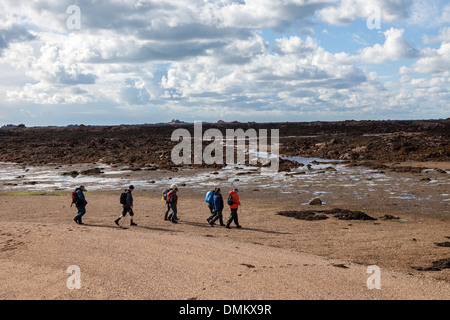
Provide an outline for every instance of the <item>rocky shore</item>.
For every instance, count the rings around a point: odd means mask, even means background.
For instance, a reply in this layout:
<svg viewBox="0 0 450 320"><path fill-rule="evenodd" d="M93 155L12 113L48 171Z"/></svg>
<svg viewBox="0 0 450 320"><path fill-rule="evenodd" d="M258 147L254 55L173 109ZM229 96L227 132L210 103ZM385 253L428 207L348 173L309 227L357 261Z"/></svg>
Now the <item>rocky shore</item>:
<svg viewBox="0 0 450 320"><path fill-rule="evenodd" d="M203 123L203 129L216 128L225 133L226 129L279 129L280 137L280 154L287 157L298 156L364 162L374 165L384 162L423 161L450 161L450 119L444 120L414 121L359 121L292 123ZM134 126L88 126L52 127L35 127L31 128L17 127L0 130L0 162L8 162L38 165L51 163L64 164L91 163L119 164L137 168L146 168L176 169L171 160L171 150L178 142L171 142L171 134L175 129L185 128L193 134L193 124L177 123L173 124L138 125ZM288 162L282 161L282 169L291 166Z"/></svg>

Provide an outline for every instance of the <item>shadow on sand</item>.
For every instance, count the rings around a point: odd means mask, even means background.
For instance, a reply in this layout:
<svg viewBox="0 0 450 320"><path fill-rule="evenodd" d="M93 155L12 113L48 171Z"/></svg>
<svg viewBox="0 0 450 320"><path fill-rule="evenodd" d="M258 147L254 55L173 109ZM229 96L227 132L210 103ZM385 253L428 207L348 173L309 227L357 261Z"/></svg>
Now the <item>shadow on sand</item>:
<svg viewBox="0 0 450 320"><path fill-rule="evenodd" d="M235 226L231 225L231 229L235 229L245 231L245 230L250 231L260 232L264 233L273 234L291 235L292 233L287 232L283 232L268 230L254 228L246 227L236 228ZM209 229L220 228L225 228L218 225L213 226L212 228L206 221L205 223L199 222L183 221L178 222L181 224L185 224L197 227L205 228Z"/></svg>
<svg viewBox="0 0 450 320"><path fill-rule="evenodd" d="M178 230L164 229L166 228L151 227L139 225L135 226L128 226L130 225L125 226L109 225L94 224L90 224L82 223L84 224L80 226L92 227L101 228L121 229L143 229L153 231L173 232L183 232L179 230Z"/></svg>

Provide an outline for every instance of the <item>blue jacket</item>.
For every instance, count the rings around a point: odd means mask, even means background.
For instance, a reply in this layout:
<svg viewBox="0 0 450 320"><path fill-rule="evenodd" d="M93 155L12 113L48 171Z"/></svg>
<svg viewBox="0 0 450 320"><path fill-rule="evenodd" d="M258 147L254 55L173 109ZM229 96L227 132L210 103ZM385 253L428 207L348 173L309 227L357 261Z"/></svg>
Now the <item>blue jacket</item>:
<svg viewBox="0 0 450 320"><path fill-rule="evenodd" d="M214 209L215 211L222 210L224 208L224 204L222 195L221 194L216 192L213 197L213 203Z"/></svg>
<svg viewBox="0 0 450 320"><path fill-rule="evenodd" d="M80 188L76 188L76 193L78 197L79 201L76 204L76 205L81 206L86 206L87 204L87 200L86 202L85 197L83 192Z"/></svg>

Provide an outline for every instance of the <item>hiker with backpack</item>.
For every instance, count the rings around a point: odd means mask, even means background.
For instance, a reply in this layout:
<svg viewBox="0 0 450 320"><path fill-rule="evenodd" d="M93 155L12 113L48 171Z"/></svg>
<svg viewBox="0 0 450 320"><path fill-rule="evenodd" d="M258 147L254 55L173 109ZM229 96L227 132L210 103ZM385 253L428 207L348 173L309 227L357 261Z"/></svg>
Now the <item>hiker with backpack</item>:
<svg viewBox="0 0 450 320"><path fill-rule="evenodd" d="M172 209L172 213L169 215L168 219L173 223L178 223L177 220L178 220L177 213L177 204L178 198L177 193L178 189L175 185L175 187L167 193L167 202L170 206L170 209L168 210Z"/></svg>
<svg viewBox="0 0 450 320"><path fill-rule="evenodd" d="M208 207L210 211L210 215L207 219L208 223L212 220L215 215L215 213L213 199L216 192L217 188L214 188L214 190L211 190L207 192L205 198L205 202L208 203Z"/></svg>
<svg viewBox="0 0 450 320"><path fill-rule="evenodd" d="M231 191L230 190L227 202L230 207L231 211L230 217L228 221L227 220L226 228L230 229L230 225L234 220L234 224L235 222L237 228L241 228L238 221L238 207L241 205L238 194L238 189L235 189Z"/></svg>
<svg viewBox="0 0 450 320"><path fill-rule="evenodd" d="M162 198L161 200L165 202L166 207L166 211L164 216L164 220L166 221L171 219L168 216L168 214L171 208L171 204L166 200L168 200L167 197L168 193L174 189L178 187L177 186L176 184L173 184L169 189L165 189L162 193Z"/></svg>
<svg viewBox="0 0 450 320"><path fill-rule="evenodd" d="M215 225L215 221L219 220L220 224L220 226L226 226L223 222L222 209L223 211L224 206L223 197L222 197L220 188L216 188L215 191L213 198L214 215L210 221L208 221L212 227L213 226Z"/></svg>
<svg viewBox="0 0 450 320"><path fill-rule="evenodd" d="M75 189L72 193L72 202L71 207L74 203L78 211L77 215L73 220L78 224L83 224L82 222L82 218L85 214L86 213L86 209L87 201L85 200L84 191L86 191L84 186L80 185L79 187Z"/></svg>
<svg viewBox="0 0 450 320"><path fill-rule="evenodd" d="M136 226L137 224L133 222L134 213L133 210L133 198L132 193L134 189L134 185L130 185L128 189L123 192L120 197L120 202L123 206L123 210L121 216L119 216L119 218L114 221L116 225L120 226L119 222L121 218L125 218L126 214L129 213L131 221L130 225L132 226Z"/></svg>

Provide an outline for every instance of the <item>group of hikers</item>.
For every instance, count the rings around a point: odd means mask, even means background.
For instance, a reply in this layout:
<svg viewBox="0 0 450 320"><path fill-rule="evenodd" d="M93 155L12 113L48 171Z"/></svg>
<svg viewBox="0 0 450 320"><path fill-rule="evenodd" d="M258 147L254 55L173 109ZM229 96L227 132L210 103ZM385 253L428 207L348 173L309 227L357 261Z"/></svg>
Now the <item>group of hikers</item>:
<svg viewBox="0 0 450 320"><path fill-rule="evenodd" d="M226 224L224 224L222 214L224 207L224 202L220 188L215 188L206 193L205 201L208 205L210 216L205 220L213 227L218 219L220 226L224 226L228 229L233 221L237 228L241 228L238 219L238 209L241 204L238 195L238 188L230 191L227 199L227 203L231 211L230 216ZM177 223L179 219L177 215L178 191L177 185L173 184L170 188L163 191L162 199L165 203L166 209L164 216L164 220L169 221L173 223ZM130 223L131 226L138 226L133 220L134 216L133 207L133 196L134 186L130 185L120 196L120 203L123 209L121 215L113 222L120 227L120 220L124 218L129 214L131 222ZM83 224L82 218L86 213L86 208L87 202L84 193L86 191L85 186L81 185L72 192L72 206L74 203L77 209L77 214L73 220L78 224Z"/></svg>
<svg viewBox="0 0 450 320"><path fill-rule="evenodd" d="M220 188L216 188L206 193L205 201L208 203L208 207L210 211L210 216L206 219L208 223L212 226L214 226L216 221L219 220L220 225L229 228L233 220L237 228L241 228L241 227L238 221L238 216L237 211L239 206L241 205L238 194L238 189L235 189L229 192L227 203L230 207L231 213L229 218L226 224L223 223L223 217L222 212L224 208L224 203Z"/></svg>

